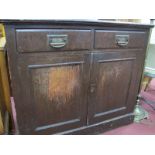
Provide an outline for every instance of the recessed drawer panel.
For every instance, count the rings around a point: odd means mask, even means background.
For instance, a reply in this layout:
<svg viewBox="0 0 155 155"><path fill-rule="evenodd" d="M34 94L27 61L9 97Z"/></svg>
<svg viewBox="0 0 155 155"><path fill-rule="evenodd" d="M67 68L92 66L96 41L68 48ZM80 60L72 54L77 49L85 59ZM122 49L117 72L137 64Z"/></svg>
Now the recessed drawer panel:
<svg viewBox="0 0 155 155"><path fill-rule="evenodd" d="M18 29L17 31L16 29L17 47L18 51L21 52L35 52L54 51L74 50L86 50L91 48L92 40L91 34L91 30L74 30L54 29Z"/></svg>
<svg viewBox="0 0 155 155"><path fill-rule="evenodd" d="M96 30L95 33L95 48L99 49L103 48L107 49L105 48L142 48L146 46L147 42L146 43L147 38L147 34L146 32L128 31L114 31L100 30Z"/></svg>

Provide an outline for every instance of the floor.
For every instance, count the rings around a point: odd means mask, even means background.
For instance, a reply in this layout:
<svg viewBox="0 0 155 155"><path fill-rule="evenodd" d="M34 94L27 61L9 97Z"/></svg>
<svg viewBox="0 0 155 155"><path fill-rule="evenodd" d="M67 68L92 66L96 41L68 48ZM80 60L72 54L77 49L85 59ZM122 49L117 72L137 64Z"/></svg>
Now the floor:
<svg viewBox="0 0 155 155"><path fill-rule="evenodd" d="M115 129L112 130L104 133L103 135L155 135L155 111L149 106L143 102L141 102L142 106L146 109L149 114L149 118L140 122L141 123L133 123L129 125L128 125ZM147 99L153 101L155 101L155 79L153 79L150 84L146 92L145 93L142 89L141 94L145 99ZM154 106L155 108L155 103Z"/></svg>

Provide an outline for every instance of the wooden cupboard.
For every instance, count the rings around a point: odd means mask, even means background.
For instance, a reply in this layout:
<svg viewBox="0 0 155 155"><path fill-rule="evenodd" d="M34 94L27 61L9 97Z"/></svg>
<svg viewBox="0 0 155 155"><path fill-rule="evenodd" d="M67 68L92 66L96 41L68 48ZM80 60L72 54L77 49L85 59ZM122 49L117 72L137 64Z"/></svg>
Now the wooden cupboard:
<svg viewBox="0 0 155 155"><path fill-rule="evenodd" d="M14 21L4 20L7 40L7 49L9 65L10 77L12 85L12 91L15 102L15 106L17 114L18 134L93 134L102 132L121 125L133 122L133 111L138 93L144 62L149 33L151 25L130 24L112 23L100 21L80 21L44 20L40 21L34 20L30 21L26 20L21 21L15 20Z"/></svg>

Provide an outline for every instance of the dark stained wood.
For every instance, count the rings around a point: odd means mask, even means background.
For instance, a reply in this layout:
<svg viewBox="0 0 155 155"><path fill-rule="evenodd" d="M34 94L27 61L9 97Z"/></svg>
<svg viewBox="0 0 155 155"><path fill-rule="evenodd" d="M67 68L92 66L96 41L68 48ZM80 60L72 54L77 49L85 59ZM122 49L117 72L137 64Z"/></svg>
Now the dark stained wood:
<svg viewBox="0 0 155 155"><path fill-rule="evenodd" d="M80 127L86 124L87 104L87 94L88 80L86 75L88 74L87 68L87 64L86 60L85 55L74 55L60 56L56 57L46 53L44 56L39 54L35 55L35 58L30 55L22 56L19 59L19 64L20 68L19 71L19 76L21 83L22 90L25 95L25 98L30 99L29 102L23 102L23 106L25 103L25 111L29 110L33 113L29 116L24 116L29 120L32 116L34 120L33 124L34 128L34 132L39 133L45 130L50 128L52 133L60 131L71 129L76 127ZM28 122L26 123L27 128L32 128ZM35 109L31 109L31 105L33 105ZM25 124L22 120L21 124Z"/></svg>
<svg viewBox="0 0 155 155"><path fill-rule="evenodd" d="M86 25L84 26L95 26L114 27L118 27L125 28L123 27L130 28L147 29L152 27L155 25L147 24L131 23L127 23L111 21L101 20L33 20L35 19L31 20L12 20L6 19L4 20L0 19L0 23L8 24L11 25L15 24L16 25L23 25L21 24L28 25L30 24L35 25L41 24L44 25L58 25L56 26L63 25L68 25L72 26L71 25L77 26L81 25L80 26Z"/></svg>
<svg viewBox="0 0 155 155"><path fill-rule="evenodd" d="M8 62L13 96L15 101L15 105L17 116L18 134L85 134L98 133L133 121L133 111L140 84L142 74L148 38L151 25L120 24L96 21L11 21L4 21L6 30ZM67 34L69 39L67 45L59 49L55 49L49 48L47 34ZM129 44L125 47L119 47L115 45L115 35L129 35Z"/></svg>
<svg viewBox="0 0 155 155"><path fill-rule="evenodd" d="M91 38L91 30L72 30L54 29L32 29L18 29L16 30L17 44L17 48L19 52L36 52L55 51L61 51L72 50L86 50L91 48L92 41ZM48 35L49 36L51 35L67 35L67 41L65 46L61 48L54 48L49 45Z"/></svg>
<svg viewBox="0 0 155 155"><path fill-rule="evenodd" d="M138 32L139 31L114 31L100 30L96 30L95 33L95 48L99 49L102 48L108 49L115 48L144 48L146 45L147 33L142 31ZM127 45L122 47L117 44L116 41L116 36L119 35L128 35L129 38L128 43Z"/></svg>
<svg viewBox="0 0 155 155"><path fill-rule="evenodd" d="M68 135L66 134L79 135L85 135L96 134L100 134L104 132L109 130L114 129L120 126L127 125L133 122L134 116L132 113L118 117L116 117L112 119L110 119L106 121L101 122L90 125L84 126L80 128L78 128L71 130L63 132L58 133L56 134L60 134L63 135L61 134ZM47 134L48 134L48 132L44 133Z"/></svg>
<svg viewBox="0 0 155 155"><path fill-rule="evenodd" d="M91 86L94 90L91 92L90 90L90 99L89 106L90 104L89 117L89 123L92 124L96 122L100 122L104 120L110 119L117 116L125 114L127 110L128 106L128 98L131 98L130 93L131 91L135 91L136 90L130 88L131 85L134 85L134 79L136 72L136 54L133 52L127 51L126 53L122 52L115 52L93 53L93 65L91 73Z"/></svg>

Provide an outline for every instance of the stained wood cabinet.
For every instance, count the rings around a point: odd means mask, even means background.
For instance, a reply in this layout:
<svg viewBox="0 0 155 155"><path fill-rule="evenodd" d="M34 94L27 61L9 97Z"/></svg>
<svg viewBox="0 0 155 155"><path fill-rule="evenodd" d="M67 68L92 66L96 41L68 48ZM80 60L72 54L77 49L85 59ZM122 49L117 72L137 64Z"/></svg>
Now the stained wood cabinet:
<svg viewBox="0 0 155 155"><path fill-rule="evenodd" d="M15 102L15 106L17 114L18 130L18 134L87 134L98 133L133 121L133 111L143 69L145 54L149 32L151 25L143 25L110 23L98 21L49 21L2 21L5 23L7 38L7 46L10 76L12 84L12 91Z"/></svg>

